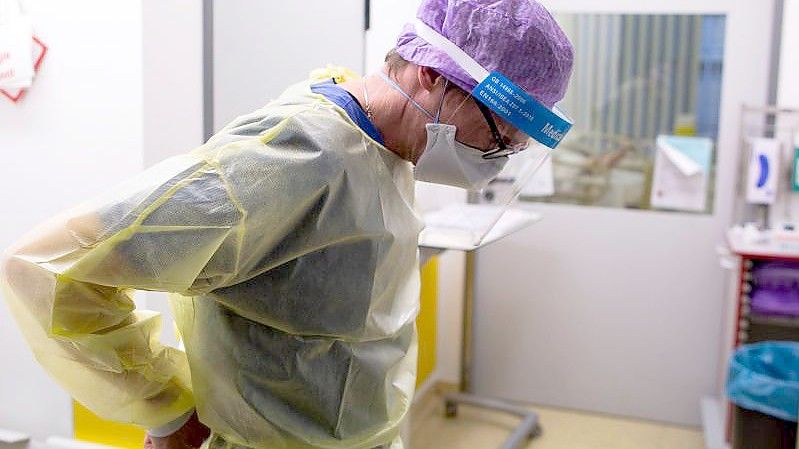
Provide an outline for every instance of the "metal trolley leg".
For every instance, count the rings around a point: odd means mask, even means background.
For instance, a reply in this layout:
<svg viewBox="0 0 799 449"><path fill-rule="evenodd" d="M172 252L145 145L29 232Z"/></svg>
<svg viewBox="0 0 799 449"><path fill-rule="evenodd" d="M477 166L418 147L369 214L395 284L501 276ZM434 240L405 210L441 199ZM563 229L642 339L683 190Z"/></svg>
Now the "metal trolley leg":
<svg viewBox="0 0 799 449"><path fill-rule="evenodd" d="M446 413L448 417L455 417L457 414L457 405L462 404L507 413L519 417L522 421L514 430L501 447L501 449L517 449L525 445L531 439L540 435L542 431L539 422L538 415L534 412L521 407L514 406L502 401L484 398L466 394L451 394L445 396L445 401Z"/></svg>

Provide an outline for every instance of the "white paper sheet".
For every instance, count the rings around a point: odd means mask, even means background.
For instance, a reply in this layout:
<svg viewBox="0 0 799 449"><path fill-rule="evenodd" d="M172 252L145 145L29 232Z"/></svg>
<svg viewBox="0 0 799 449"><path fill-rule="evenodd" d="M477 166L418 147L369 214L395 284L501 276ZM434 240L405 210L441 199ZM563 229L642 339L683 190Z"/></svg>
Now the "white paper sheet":
<svg viewBox="0 0 799 449"><path fill-rule="evenodd" d="M651 198L652 207L662 209L701 212L706 210L707 204L708 173L712 154L712 143L709 139L691 138L667 136L660 136L657 140L657 151L655 161Z"/></svg>

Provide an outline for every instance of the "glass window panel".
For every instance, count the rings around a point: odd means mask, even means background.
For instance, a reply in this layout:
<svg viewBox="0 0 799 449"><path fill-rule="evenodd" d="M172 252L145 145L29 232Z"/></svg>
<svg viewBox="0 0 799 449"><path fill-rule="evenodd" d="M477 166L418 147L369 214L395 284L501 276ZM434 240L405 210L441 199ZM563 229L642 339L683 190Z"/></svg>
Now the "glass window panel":
<svg viewBox="0 0 799 449"><path fill-rule="evenodd" d="M575 126L553 155L555 194L548 197L521 197L526 200L533 201L631 209L654 209L650 203L658 136L665 135L707 137L715 142L718 136L726 19L723 15L651 15L561 14L556 16L576 47L576 58L574 72L567 96L559 105L575 119ZM706 213L712 212L712 193L716 160L714 143L712 161L707 170Z"/></svg>

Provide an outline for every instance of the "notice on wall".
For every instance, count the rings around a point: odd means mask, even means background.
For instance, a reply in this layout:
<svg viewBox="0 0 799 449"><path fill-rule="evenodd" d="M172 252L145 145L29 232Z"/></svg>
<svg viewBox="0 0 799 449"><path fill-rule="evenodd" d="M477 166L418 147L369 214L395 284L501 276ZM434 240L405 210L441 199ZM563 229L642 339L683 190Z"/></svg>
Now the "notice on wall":
<svg viewBox="0 0 799 449"><path fill-rule="evenodd" d="M654 208L669 210L697 212L706 211L709 176L713 152L713 143L710 139L691 137L669 136L664 135L657 138L657 147L651 196L651 203Z"/></svg>
<svg viewBox="0 0 799 449"><path fill-rule="evenodd" d="M32 50L33 52L32 57L34 61L34 75L39 71L45 56L48 50L46 45L37 37L33 37L32 40L33 46ZM0 94L15 103L20 101L24 95L27 89L23 88L0 88Z"/></svg>
<svg viewBox="0 0 799 449"><path fill-rule="evenodd" d="M26 90L31 87L36 73L41 65L47 50L47 48L41 40L34 36L30 20L24 15L15 9L13 14L6 10L0 22L0 93L13 102L20 101Z"/></svg>
<svg viewBox="0 0 799 449"><path fill-rule="evenodd" d="M26 88L30 87L34 74L33 48L32 44L33 32L30 21L22 15L15 15L0 22L0 87L5 89Z"/></svg>

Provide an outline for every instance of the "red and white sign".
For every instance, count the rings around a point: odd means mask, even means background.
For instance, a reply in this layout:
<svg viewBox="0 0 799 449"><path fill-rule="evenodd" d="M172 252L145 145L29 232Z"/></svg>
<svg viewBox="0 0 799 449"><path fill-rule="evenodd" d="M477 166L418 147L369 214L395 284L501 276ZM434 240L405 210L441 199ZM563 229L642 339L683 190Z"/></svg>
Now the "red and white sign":
<svg viewBox="0 0 799 449"><path fill-rule="evenodd" d="M31 22L26 16L21 13L20 7L16 4L16 14L13 8L8 11L8 2L4 2L0 7L0 88L25 88L30 87L34 76L33 61L31 57L33 29Z"/></svg>
<svg viewBox="0 0 799 449"><path fill-rule="evenodd" d="M37 73L41 66L44 58L48 50L47 46L39 39L33 35L33 44L32 48L33 52L32 56L34 73ZM26 90L27 89L21 88L10 89L6 88L7 89L0 89L0 93L15 103L19 102L25 94ZM0 65L2 65L3 59L11 56L6 53L0 53ZM2 77L1 72L0 77Z"/></svg>

